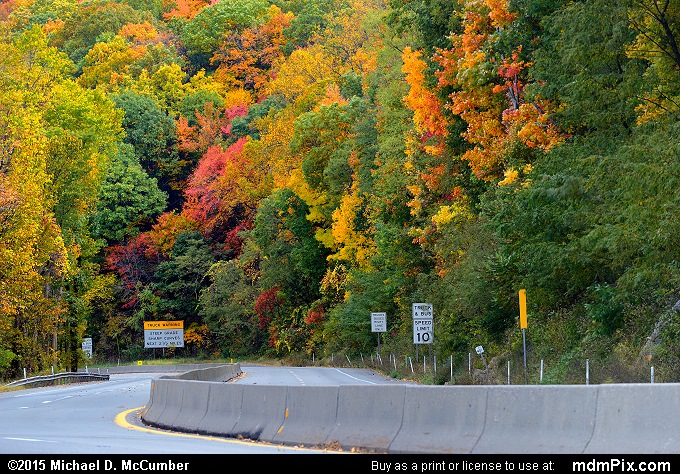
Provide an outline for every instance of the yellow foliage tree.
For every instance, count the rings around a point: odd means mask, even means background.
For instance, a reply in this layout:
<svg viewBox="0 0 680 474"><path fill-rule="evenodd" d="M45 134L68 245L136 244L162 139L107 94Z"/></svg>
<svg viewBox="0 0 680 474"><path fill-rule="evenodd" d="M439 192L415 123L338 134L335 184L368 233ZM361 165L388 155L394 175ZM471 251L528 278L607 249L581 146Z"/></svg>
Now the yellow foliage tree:
<svg viewBox="0 0 680 474"><path fill-rule="evenodd" d="M375 254L376 246L369 233L356 227L357 216L362 214L365 202L358 189L358 181L354 180L351 191L342 197L340 205L333 213L332 233L334 246L338 250L327 258L332 261L346 262L356 265L359 269L366 270L370 268L370 258Z"/></svg>

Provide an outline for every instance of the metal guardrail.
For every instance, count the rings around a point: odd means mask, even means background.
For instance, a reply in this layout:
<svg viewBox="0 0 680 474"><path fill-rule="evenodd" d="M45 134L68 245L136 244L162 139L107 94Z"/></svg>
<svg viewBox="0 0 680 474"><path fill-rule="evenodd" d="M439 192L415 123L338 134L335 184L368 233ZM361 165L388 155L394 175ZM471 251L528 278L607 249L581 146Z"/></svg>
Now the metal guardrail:
<svg viewBox="0 0 680 474"><path fill-rule="evenodd" d="M31 388L55 385L89 382L105 380L109 380L109 374L96 374L84 372L66 372L58 374L42 376L38 376L17 380L5 385L7 387L27 386Z"/></svg>
<svg viewBox="0 0 680 474"><path fill-rule="evenodd" d="M6 387L15 387L19 386L30 387L38 387L74 383L90 382L102 380L109 380L109 374L133 373L166 372L170 373L175 372L186 372L213 367L222 367L230 364L220 363L213 363L209 364L188 364L154 365L117 366L104 368L85 367L84 371L71 372L26 378L15 381L4 385ZM106 370L106 374L101 373Z"/></svg>

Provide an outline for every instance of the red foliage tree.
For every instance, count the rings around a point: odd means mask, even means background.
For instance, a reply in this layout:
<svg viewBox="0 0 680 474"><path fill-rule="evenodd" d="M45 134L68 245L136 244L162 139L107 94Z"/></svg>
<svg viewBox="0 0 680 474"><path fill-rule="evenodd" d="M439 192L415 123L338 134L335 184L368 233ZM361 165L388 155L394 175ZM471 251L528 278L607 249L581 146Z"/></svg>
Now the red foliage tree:
<svg viewBox="0 0 680 474"><path fill-rule="evenodd" d="M121 283L120 287L123 293L123 309L131 309L139 303L139 289L145 285L151 282L157 265L161 259L161 255L148 233L143 233L124 244L116 245L109 248L106 259L106 268L117 275Z"/></svg>
<svg viewBox="0 0 680 474"><path fill-rule="evenodd" d="M196 169L190 178L185 193L186 201L182 213L193 221L197 222L205 234L209 234L220 228L226 216L222 215L222 199L218 185L220 178L224 173L225 167L229 162L238 165L240 155L246 142L246 138L241 138L224 150L221 146L217 145L210 147L199 163Z"/></svg>
<svg viewBox="0 0 680 474"><path fill-rule="evenodd" d="M283 299L278 295L279 290L276 286L260 293L257 298L255 303L254 310L258 318L258 326L260 329L267 328L271 322L276 309L283 304Z"/></svg>

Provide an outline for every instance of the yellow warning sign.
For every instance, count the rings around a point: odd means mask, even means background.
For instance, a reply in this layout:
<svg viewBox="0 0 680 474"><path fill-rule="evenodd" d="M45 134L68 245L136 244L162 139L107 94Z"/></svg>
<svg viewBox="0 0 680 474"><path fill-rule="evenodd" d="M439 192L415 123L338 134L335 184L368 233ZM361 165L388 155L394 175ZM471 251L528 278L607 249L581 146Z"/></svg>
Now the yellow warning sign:
<svg viewBox="0 0 680 474"><path fill-rule="evenodd" d="M183 321L181 320L179 321L144 321L144 330L163 329L183 329Z"/></svg>
<svg viewBox="0 0 680 474"><path fill-rule="evenodd" d="M524 329L527 328L527 320L526 297L526 289L520 289L519 292L520 317L520 328Z"/></svg>

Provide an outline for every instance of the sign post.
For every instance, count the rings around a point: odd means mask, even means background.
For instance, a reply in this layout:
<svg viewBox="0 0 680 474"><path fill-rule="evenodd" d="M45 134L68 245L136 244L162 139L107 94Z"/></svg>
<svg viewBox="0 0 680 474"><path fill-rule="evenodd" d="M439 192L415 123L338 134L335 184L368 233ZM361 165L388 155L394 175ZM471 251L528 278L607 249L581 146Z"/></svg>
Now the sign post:
<svg viewBox="0 0 680 474"><path fill-rule="evenodd" d="M378 332L378 354L380 354L380 333L386 332L386 312L371 312L371 328L372 332Z"/></svg>
<svg viewBox="0 0 680 474"><path fill-rule="evenodd" d="M527 314L526 301L526 289L520 289L519 292L520 319L520 326L522 331L523 341L524 372L525 384L527 381L527 365L526 342Z"/></svg>

